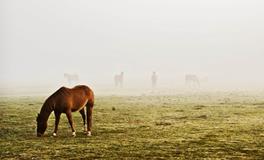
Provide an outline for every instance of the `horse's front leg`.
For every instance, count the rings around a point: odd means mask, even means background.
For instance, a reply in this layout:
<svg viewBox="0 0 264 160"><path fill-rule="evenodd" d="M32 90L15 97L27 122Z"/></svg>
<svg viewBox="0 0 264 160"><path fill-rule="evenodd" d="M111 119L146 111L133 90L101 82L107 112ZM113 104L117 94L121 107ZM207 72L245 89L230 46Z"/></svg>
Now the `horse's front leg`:
<svg viewBox="0 0 264 160"><path fill-rule="evenodd" d="M71 111L67 111L66 114L66 115L68 119L68 121L71 127L72 131L72 136L76 137L74 136L76 136L76 132L75 131L73 122L72 117L72 112Z"/></svg>
<svg viewBox="0 0 264 160"><path fill-rule="evenodd" d="M55 116L55 126L53 134L54 137L57 136L58 125L60 120L60 115L62 114L58 112L54 112Z"/></svg>

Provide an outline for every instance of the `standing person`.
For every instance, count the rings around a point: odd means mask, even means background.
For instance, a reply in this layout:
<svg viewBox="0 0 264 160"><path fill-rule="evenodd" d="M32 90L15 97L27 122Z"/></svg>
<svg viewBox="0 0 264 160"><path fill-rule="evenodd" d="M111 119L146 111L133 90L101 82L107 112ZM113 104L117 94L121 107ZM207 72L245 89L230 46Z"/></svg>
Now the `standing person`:
<svg viewBox="0 0 264 160"><path fill-rule="evenodd" d="M157 76L156 72L153 72L151 78L152 83L152 87L153 89L156 88L158 76Z"/></svg>
<svg viewBox="0 0 264 160"><path fill-rule="evenodd" d="M119 79L120 83L120 87L123 88L124 74L124 72L121 72L120 75L120 81Z"/></svg>

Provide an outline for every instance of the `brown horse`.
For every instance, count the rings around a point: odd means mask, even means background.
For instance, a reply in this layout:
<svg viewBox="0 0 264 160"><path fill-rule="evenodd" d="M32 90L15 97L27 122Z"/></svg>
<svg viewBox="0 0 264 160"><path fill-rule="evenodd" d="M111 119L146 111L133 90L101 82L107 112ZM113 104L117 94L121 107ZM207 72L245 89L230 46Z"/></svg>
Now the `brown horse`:
<svg viewBox="0 0 264 160"><path fill-rule="evenodd" d="M72 112L79 111L82 116L84 127L84 131L88 134L86 135L91 136L92 118L92 114L94 102L94 94L92 90L88 87L84 85L79 85L72 88L71 89L64 87L62 87L54 93L49 97L47 98L42 107L40 112L37 117L37 136L40 136L39 137L43 135L47 127L47 122L50 115L52 111L54 111L55 117L55 128L53 133L53 137L57 135L58 126L60 118L61 113L65 113L67 116L70 125L72 130L72 135L74 136L76 135L73 123L72 116ZM86 106L87 125L87 129L86 131L85 122L85 107Z"/></svg>

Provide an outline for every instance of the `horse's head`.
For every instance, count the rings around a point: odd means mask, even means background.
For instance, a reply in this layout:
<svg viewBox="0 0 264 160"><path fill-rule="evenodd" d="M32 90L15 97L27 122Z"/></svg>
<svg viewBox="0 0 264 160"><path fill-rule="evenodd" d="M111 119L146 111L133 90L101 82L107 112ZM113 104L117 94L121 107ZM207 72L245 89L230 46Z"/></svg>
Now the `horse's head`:
<svg viewBox="0 0 264 160"><path fill-rule="evenodd" d="M39 113L37 116L36 122L37 120L37 136L40 137L43 135L47 127L47 122L43 120L43 117L42 119Z"/></svg>

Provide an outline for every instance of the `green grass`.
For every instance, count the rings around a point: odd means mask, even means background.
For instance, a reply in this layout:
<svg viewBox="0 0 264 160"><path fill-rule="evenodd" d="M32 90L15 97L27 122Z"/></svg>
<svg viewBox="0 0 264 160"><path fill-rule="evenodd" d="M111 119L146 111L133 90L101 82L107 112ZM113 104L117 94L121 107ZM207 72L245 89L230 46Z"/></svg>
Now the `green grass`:
<svg viewBox="0 0 264 160"><path fill-rule="evenodd" d="M188 159L201 159L205 158L220 159L263 159L264 155L264 101L261 97L230 94L205 94L200 96L194 95L156 96L105 96L96 98L96 104L94 108L92 137L85 136L82 131L83 130L81 117L79 113L74 113L73 116L77 132L77 137L71 137L71 131L65 115L63 115L59 126L58 137L55 138L51 137L54 126L54 115L52 114L49 120L49 125L44 137L40 138L36 137L36 115L39 111L44 99L43 97L0 97L0 159L78 159L82 158L91 159Z"/></svg>

